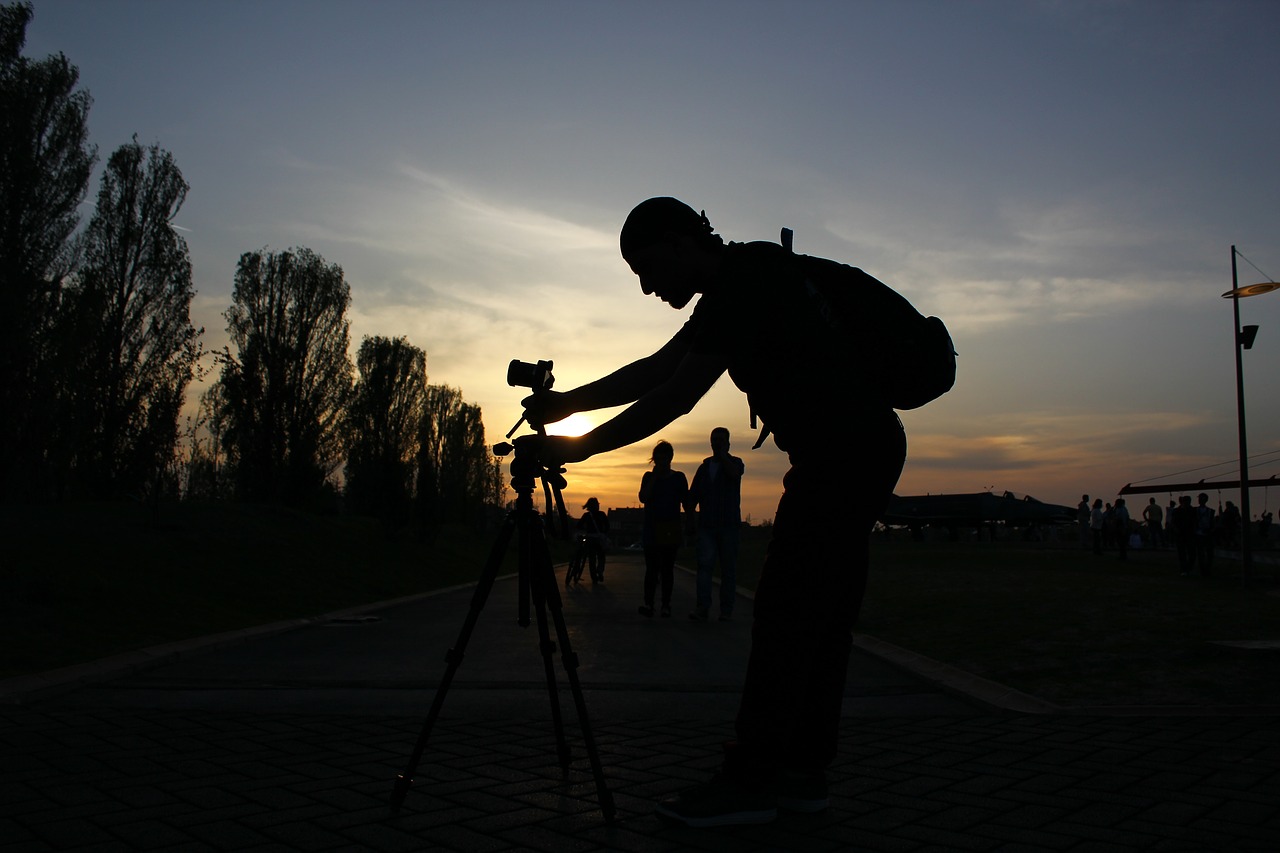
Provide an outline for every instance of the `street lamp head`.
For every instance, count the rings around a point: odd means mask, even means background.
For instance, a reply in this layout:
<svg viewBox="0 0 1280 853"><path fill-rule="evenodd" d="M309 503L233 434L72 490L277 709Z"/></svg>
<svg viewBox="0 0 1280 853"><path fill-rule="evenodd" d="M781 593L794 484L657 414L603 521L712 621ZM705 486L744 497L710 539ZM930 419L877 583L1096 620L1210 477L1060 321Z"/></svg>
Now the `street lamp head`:
<svg viewBox="0 0 1280 853"><path fill-rule="evenodd" d="M1254 284L1235 288L1222 294L1222 298L1240 298L1261 295L1280 289L1280 283L1272 281Z"/></svg>

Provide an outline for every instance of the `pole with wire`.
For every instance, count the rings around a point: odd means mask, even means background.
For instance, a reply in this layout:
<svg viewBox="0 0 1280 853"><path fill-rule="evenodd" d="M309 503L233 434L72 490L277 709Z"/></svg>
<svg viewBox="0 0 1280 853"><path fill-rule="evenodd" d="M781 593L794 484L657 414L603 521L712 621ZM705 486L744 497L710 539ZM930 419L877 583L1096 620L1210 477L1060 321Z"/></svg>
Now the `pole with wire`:
<svg viewBox="0 0 1280 853"><path fill-rule="evenodd" d="M1233 301L1233 336L1235 356L1241 496L1242 529L1241 550L1243 579L1248 580L1252 566L1252 556L1250 530L1252 522L1249 493L1248 463L1243 375L1243 350L1251 348L1258 330L1257 326L1240 327L1239 299L1243 297L1253 296L1271 292L1280 287L1274 280L1243 287L1238 286L1237 257L1242 257L1235 245L1231 245L1232 289L1221 295Z"/></svg>
<svg viewBox="0 0 1280 853"><path fill-rule="evenodd" d="M1235 362L1238 426L1238 441L1240 465L1242 531L1241 546L1242 569L1243 579L1247 580L1251 573L1252 561L1251 538L1250 533L1251 519L1244 389L1243 378L1243 351L1245 344L1240 328L1239 295L1235 293L1238 289L1237 268L1237 248L1232 244L1231 249L1233 319L1233 333Z"/></svg>

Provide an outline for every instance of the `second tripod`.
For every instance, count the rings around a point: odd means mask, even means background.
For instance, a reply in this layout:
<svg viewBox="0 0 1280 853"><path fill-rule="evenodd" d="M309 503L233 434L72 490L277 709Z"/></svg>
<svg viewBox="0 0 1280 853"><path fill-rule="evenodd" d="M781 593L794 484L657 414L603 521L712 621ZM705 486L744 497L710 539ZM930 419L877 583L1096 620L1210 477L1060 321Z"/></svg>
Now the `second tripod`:
<svg viewBox="0 0 1280 853"><path fill-rule="evenodd" d="M561 493L564 483L560 472L547 469L540 461L517 449L511 468L511 486L518 493L515 507L510 511L487 560L456 643L446 654L447 666L405 771L397 777L391 800L392 813L397 813L408 791L469 640L490 593L513 535L517 538L519 598L518 625L529 626L531 601L538 631L560 766L567 772L571 754L564 733L553 660L558 641L562 662L572 693L602 812L606 820L612 822L615 812L612 796L605 782L577 672L578 660L571 647L542 518L533 505L532 495L537 481L542 480L548 499L553 488L557 506L563 508ZM549 636L552 623L556 631L556 642Z"/></svg>

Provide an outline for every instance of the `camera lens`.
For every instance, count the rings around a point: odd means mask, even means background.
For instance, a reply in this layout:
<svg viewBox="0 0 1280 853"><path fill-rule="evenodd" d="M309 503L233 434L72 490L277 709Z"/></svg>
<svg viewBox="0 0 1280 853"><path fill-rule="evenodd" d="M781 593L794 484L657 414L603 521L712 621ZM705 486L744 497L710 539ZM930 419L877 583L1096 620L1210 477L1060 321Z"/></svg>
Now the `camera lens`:
<svg viewBox="0 0 1280 853"><path fill-rule="evenodd" d="M508 366L507 381L510 386L534 388L536 383L537 365L513 359Z"/></svg>

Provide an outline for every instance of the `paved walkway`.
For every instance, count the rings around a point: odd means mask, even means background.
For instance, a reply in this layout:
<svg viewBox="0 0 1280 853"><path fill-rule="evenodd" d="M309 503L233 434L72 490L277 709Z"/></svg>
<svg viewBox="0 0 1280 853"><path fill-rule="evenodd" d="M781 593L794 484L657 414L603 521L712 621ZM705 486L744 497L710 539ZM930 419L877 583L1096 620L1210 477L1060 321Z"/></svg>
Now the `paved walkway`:
<svg viewBox="0 0 1280 853"><path fill-rule="evenodd" d="M724 850L1280 850L1280 718L1258 715L1130 713L1120 717L1067 712L864 637L851 662L840 757L832 769L833 808L818 816L784 815L772 826L695 831L667 825L653 815L653 801L708 776L730 731L749 638L749 601L742 601L732 622L691 623L692 577L678 572L673 619L637 616L641 567L635 558L614 558L605 585L565 591L565 614L604 775L618 811L612 824L602 818L572 699L556 657L558 692L572 759L567 773L559 765L536 629L516 626L516 581L501 578L482 612L402 810L392 817L387 806L395 776L403 771L472 598L470 588L153 651L74 670L0 684L0 850L320 851L325 850L589 851Z"/></svg>

